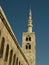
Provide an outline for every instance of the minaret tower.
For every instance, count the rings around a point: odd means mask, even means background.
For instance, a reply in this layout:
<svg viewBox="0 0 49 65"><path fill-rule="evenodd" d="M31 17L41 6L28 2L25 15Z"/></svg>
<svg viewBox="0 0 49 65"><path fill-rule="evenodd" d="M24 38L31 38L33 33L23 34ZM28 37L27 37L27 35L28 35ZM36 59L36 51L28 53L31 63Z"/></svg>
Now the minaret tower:
<svg viewBox="0 0 49 65"><path fill-rule="evenodd" d="M27 30L30 34L32 31L32 18L31 7L30 10L28 20Z"/></svg>
<svg viewBox="0 0 49 65"><path fill-rule="evenodd" d="M32 26L33 28L32 21L32 17L31 8L30 8L28 20L27 28L27 32L23 32L22 39L22 48L25 55L30 65L36 65L36 50L35 37L35 32L32 32Z"/></svg>

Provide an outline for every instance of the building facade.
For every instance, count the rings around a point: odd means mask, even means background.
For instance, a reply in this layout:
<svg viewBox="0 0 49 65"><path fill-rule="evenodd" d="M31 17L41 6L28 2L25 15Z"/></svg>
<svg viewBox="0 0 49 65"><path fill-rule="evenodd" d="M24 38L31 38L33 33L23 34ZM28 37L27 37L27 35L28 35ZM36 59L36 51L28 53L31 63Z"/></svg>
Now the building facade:
<svg viewBox="0 0 49 65"><path fill-rule="evenodd" d="M35 34L36 33L32 32L32 19L31 8L29 14L27 29L27 32L24 32L22 36L22 49L20 46L14 34L8 21L1 7L0 8L0 65L36 65L36 53L35 44L36 46L35 41Z"/></svg>

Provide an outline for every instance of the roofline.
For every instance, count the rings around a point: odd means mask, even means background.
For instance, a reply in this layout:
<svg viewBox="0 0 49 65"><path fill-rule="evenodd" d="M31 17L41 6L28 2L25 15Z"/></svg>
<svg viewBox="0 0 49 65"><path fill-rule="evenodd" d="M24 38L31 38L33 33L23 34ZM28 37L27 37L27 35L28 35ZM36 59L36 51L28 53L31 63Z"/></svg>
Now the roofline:
<svg viewBox="0 0 49 65"><path fill-rule="evenodd" d="M0 18L2 19L3 23L11 36L15 43L20 52L24 58L28 65L29 65L29 64L21 48L15 36L9 23L4 13L2 8L1 7L0 5Z"/></svg>

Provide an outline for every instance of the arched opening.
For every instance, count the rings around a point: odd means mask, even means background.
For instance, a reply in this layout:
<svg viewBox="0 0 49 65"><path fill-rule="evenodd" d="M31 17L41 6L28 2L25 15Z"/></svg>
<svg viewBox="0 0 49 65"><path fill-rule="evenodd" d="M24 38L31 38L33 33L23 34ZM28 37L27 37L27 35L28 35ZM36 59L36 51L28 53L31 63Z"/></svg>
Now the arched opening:
<svg viewBox="0 0 49 65"><path fill-rule="evenodd" d="M14 53L13 60L13 65L15 65L15 61L16 55Z"/></svg>
<svg viewBox="0 0 49 65"><path fill-rule="evenodd" d="M28 37L26 37L26 41L28 41Z"/></svg>
<svg viewBox="0 0 49 65"><path fill-rule="evenodd" d="M5 55L5 61L9 60L8 59L9 49L9 45L7 44Z"/></svg>
<svg viewBox="0 0 49 65"><path fill-rule="evenodd" d="M12 60L13 50L11 50L10 53L9 61L9 65L11 65Z"/></svg>
<svg viewBox="0 0 49 65"><path fill-rule="evenodd" d="M26 49L28 49L28 45L26 45Z"/></svg>
<svg viewBox="0 0 49 65"><path fill-rule="evenodd" d="M19 60L19 65L20 65L20 61Z"/></svg>
<svg viewBox="0 0 49 65"><path fill-rule="evenodd" d="M31 37L29 37L29 41L31 41Z"/></svg>
<svg viewBox="0 0 49 65"><path fill-rule="evenodd" d="M29 49L31 49L31 45L29 45Z"/></svg>
<svg viewBox="0 0 49 65"><path fill-rule="evenodd" d="M27 43L26 48L27 49L31 49L31 47L30 43Z"/></svg>
<svg viewBox="0 0 49 65"><path fill-rule="evenodd" d="M29 35L26 37L26 41L31 41L31 37Z"/></svg>
<svg viewBox="0 0 49 65"><path fill-rule="evenodd" d="M3 36L1 43L0 54L0 58L4 57L3 56L4 48L5 38Z"/></svg>
<svg viewBox="0 0 49 65"><path fill-rule="evenodd" d="M16 60L16 65L18 65L18 56Z"/></svg>
<svg viewBox="0 0 49 65"><path fill-rule="evenodd" d="M1 35L1 29L0 31L0 37Z"/></svg>

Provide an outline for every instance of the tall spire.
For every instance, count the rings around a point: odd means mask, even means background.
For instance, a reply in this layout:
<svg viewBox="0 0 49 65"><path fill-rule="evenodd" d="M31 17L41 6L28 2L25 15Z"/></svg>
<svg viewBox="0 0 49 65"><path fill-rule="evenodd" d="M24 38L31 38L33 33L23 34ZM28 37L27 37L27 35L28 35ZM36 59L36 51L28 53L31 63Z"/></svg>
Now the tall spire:
<svg viewBox="0 0 49 65"><path fill-rule="evenodd" d="M28 20L30 21L27 22L32 22L32 17L31 8L30 8Z"/></svg>
<svg viewBox="0 0 49 65"><path fill-rule="evenodd" d="M32 17L31 8L30 8L28 20L27 30L30 34L32 31Z"/></svg>

